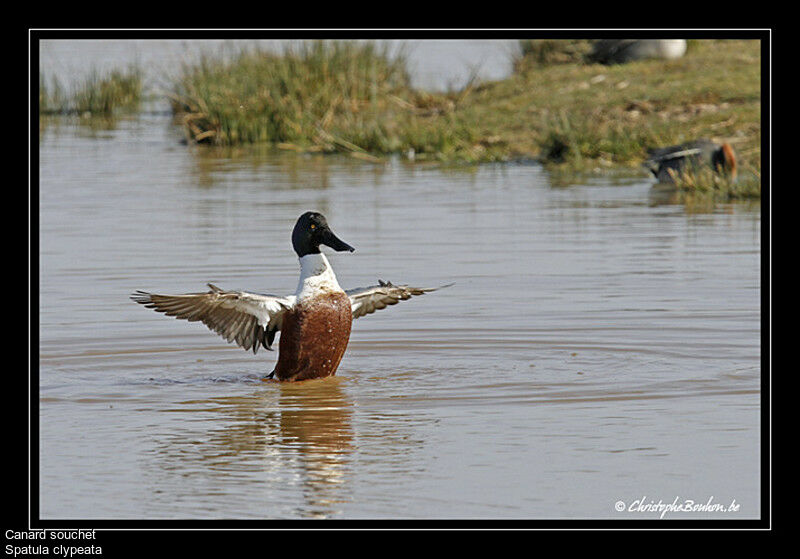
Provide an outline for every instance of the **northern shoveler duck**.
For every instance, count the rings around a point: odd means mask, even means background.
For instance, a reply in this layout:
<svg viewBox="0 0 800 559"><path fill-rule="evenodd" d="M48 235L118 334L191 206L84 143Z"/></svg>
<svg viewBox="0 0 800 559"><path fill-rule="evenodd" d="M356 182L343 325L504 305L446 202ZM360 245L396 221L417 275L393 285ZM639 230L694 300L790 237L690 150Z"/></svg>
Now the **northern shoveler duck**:
<svg viewBox="0 0 800 559"><path fill-rule="evenodd" d="M336 251L354 252L354 248L337 237L330 228L325 217L318 212L306 212L298 219L292 234L293 247L298 256L301 270L298 286L295 295L282 297L238 291L226 291L210 283L208 292L177 295L160 295L137 290L131 297L134 301L167 315L192 321L200 321L227 340L255 353L262 346L270 350L276 333L280 331L278 362L267 378L275 377L281 381L298 381L334 375L346 350L353 320L415 296L434 291L440 288L420 288L380 281L377 285L343 291L327 259L320 251L320 245L325 245Z"/></svg>
<svg viewBox="0 0 800 559"><path fill-rule="evenodd" d="M737 170L736 158L732 147L727 143L720 144L706 139L701 139L682 144L661 148L652 149L648 151L649 158L643 163L653 174L660 183L673 183L678 176L686 171L697 171L704 167L709 167L715 172L721 174L728 174L733 180L736 176Z"/></svg>

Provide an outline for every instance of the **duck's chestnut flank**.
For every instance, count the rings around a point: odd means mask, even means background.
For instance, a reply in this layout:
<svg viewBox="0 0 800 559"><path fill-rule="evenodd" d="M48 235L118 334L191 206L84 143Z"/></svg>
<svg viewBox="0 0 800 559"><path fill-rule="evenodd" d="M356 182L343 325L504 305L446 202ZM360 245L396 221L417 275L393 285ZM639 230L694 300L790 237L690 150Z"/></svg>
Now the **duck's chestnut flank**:
<svg viewBox="0 0 800 559"><path fill-rule="evenodd" d="M348 345L352 322L351 301L345 293L327 293L308 299L285 313L279 348L280 358L274 372L276 379L283 381L291 381L330 376L336 372Z"/></svg>

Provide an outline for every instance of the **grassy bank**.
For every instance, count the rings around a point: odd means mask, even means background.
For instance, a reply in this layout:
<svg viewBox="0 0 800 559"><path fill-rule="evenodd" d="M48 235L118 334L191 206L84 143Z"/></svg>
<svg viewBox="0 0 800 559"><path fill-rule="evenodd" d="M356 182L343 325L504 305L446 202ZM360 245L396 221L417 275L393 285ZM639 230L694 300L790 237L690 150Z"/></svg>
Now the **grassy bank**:
<svg viewBox="0 0 800 559"><path fill-rule="evenodd" d="M48 77L39 72L39 116L64 115L95 116L109 117L124 111L134 111L139 107L142 97L142 73L139 68L131 67L125 70L117 70L106 73L93 71L81 82L75 86L67 87L54 77Z"/></svg>
<svg viewBox="0 0 800 559"><path fill-rule="evenodd" d="M568 173L616 168L636 168L646 156L646 147L671 145L699 138L709 138L731 142L738 155L740 178L735 184L709 174L686 178L678 184L679 189L727 198L760 197L761 143L761 76L760 43L756 41L690 40L686 56L674 61L648 60L613 66L585 63L586 46L579 40L561 60L548 62L541 64L541 49L517 62L517 75L511 80L488 85L484 93L488 105L483 117L490 128L502 126L505 119L502 113L520 115L520 124L506 130L511 142L519 151L535 153L553 168ZM491 98L505 98L506 109L493 110Z"/></svg>
<svg viewBox="0 0 800 559"><path fill-rule="evenodd" d="M225 145L260 142L271 142L288 149L328 152L349 152L368 159L398 152L418 154L422 159L458 160L474 142L472 131L452 116L454 104L448 96L435 96L412 90L406 70L406 61L402 53L391 57L386 47L370 43L336 42L314 42L287 49L281 54L246 50L229 60L206 57L197 64L185 67L173 84L171 98L173 110L181 116L190 137L196 141Z"/></svg>
<svg viewBox="0 0 800 559"><path fill-rule="evenodd" d="M589 41L538 41L524 43L514 75L503 81L468 86L459 92L433 94L411 88L403 56L391 57L386 50L373 44L317 42L276 54L255 51L243 52L229 59L207 57L197 64L185 67L171 87L173 110L181 116L189 136L196 141L227 145L268 141L288 149L327 152L349 152L362 158L377 159L396 152L419 160L469 163L534 158L545 162L556 174L594 173L609 169L630 169L639 172L648 147L662 146L703 137L732 142L740 158L740 186L731 190L716 180L714 190L724 197L760 196L760 45L758 41L694 40L684 58L672 61L649 60L611 67L585 62ZM681 187L691 190L697 186L688 182Z"/></svg>

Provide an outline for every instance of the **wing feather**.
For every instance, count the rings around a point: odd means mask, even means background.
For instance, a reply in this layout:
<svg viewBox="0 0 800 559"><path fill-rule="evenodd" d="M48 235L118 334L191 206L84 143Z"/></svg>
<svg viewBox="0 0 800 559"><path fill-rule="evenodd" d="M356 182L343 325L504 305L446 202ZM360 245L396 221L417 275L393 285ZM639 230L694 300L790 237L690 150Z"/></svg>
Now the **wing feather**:
<svg viewBox="0 0 800 559"><path fill-rule="evenodd" d="M200 321L229 342L234 342L246 350L252 349L255 354L260 346L270 349L276 332L280 329L283 313L294 304L293 297L280 297L250 293L241 291L226 291L209 283L210 291L203 293L193 293L178 295L163 295L140 291L134 292L131 296L132 300L167 315L193 322Z"/></svg>
<svg viewBox="0 0 800 559"><path fill-rule="evenodd" d="M422 288L405 285L397 285L379 280L379 284L367 287L350 289L346 291L351 300L353 317L355 319L396 304L402 300L407 300L414 296L420 295L453 285L452 283L435 288Z"/></svg>

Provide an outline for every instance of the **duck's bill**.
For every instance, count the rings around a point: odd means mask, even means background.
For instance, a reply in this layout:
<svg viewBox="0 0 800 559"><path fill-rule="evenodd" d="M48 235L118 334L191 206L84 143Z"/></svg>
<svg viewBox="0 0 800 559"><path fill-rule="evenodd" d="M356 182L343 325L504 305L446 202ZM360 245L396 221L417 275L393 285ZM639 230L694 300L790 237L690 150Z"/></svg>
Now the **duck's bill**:
<svg viewBox="0 0 800 559"><path fill-rule="evenodd" d="M332 231L328 230L324 237L323 244L333 249L333 250L341 252L344 251L354 252L355 248L338 238Z"/></svg>

